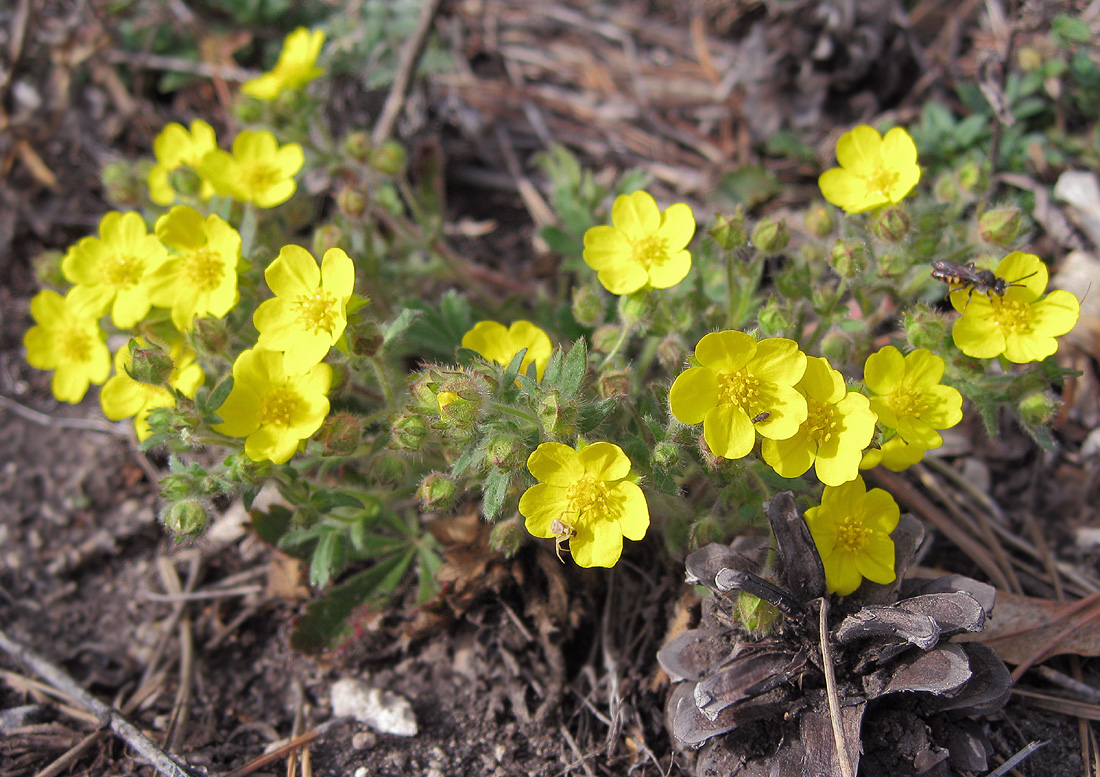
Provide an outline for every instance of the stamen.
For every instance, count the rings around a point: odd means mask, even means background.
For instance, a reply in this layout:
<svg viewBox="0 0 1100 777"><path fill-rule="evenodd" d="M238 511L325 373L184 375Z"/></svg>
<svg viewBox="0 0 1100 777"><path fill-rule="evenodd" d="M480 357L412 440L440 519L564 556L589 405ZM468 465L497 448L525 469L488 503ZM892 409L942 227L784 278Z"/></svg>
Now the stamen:
<svg viewBox="0 0 1100 777"><path fill-rule="evenodd" d="M261 425L290 426L296 411L300 403L300 399L296 393L285 387L274 387L262 400Z"/></svg>
<svg viewBox="0 0 1100 777"><path fill-rule="evenodd" d="M633 261L648 269L655 265L660 266L668 260L668 250L666 241L654 235L651 235L633 242Z"/></svg>

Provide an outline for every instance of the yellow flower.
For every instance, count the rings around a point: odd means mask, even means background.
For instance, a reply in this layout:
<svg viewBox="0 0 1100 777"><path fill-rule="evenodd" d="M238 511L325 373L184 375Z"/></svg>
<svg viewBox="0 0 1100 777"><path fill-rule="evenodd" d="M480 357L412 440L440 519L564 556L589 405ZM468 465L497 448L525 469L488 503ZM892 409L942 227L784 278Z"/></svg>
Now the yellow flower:
<svg viewBox="0 0 1100 777"><path fill-rule="evenodd" d="M288 375L283 368L283 357L277 352L253 349L242 352L233 365L233 389L218 411L224 422L213 427L215 431L235 437L245 437L245 454L254 461L270 460L276 464L284 463L292 457L301 441L307 439L319 429L330 409L327 393L330 386L332 372L328 364L316 364L304 375Z"/></svg>
<svg viewBox="0 0 1100 777"><path fill-rule="evenodd" d="M273 70L243 84L241 88L242 92L258 99L267 101L274 100L282 91L299 89L325 72L316 66L316 61L325 39L325 33L319 30L311 32L304 27L299 27L286 36L279 59Z"/></svg>
<svg viewBox="0 0 1100 777"><path fill-rule="evenodd" d="M633 540L642 540L650 523L647 501L640 487L630 480L631 462L619 446L606 442L597 442L578 450L557 442L540 444L528 458L527 465L532 475L541 482L529 488L520 498L519 511L526 518L525 526L532 535L542 538L569 537L569 550L576 563L583 567L610 567L616 564L621 554L623 537Z"/></svg>
<svg viewBox="0 0 1100 777"><path fill-rule="evenodd" d="M896 472L902 471L922 460L927 450L919 446L907 443L899 436L895 436L882 444L881 448L871 448L865 451L860 466L861 470L870 469L879 465Z"/></svg>
<svg viewBox="0 0 1100 777"><path fill-rule="evenodd" d="M696 223L690 207L683 203L672 204L662 213L653 197L644 191L616 197L612 211L612 226L595 226L586 232L584 238L584 261L597 272L599 280L608 291L617 295L628 294L648 286L659 290L673 286L686 276L691 266L691 256L685 249L694 234Z"/></svg>
<svg viewBox="0 0 1100 777"><path fill-rule="evenodd" d="M67 252L61 264L65 278L76 285L67 296L73 308L97 318L109 309L113 323L123 329L132 327L148 313L151 305L146 280L167 258L167 252L156 236L148 233L142 217L136 212L109 212L102 219L99 228L100 238L91 237L83 238Z"/></svg>
<svg viewBox="0 0 1100 777"><path fill-rule="evenodd" d="M824 567L828 591L844 596L853 593L866 578L880 584L888 584L896 578L894 567L895 555L894 541L889 536L899 523L900 511L892 496L886 491L877 488L867 491L863 478L858 478L839 486L825 488L820 506L807 509L805 517Z"/></svg>
<svg viewBox="0 0 1100 777"><path fill-rule="evenodd" d="M212 150L204 156L199 171L213 186L216 193L244 202L251 202L261 208L271 208L284 202L292 196L296 188L294 177L304 165L304 154L300 145L295 142L280 146L273 134L267 131L243 130L234 140L231 154L219 149Z"/></svg>
<svg viewBox="0 0 1100 777"><path fill-rule="evenodd" d="M110 378L100 391L100 401L105 416L113 421L134 416L134 425L137 439L143 442L149 435L148 414L155 408L176 406L176 397L172 390L165 386L141 382L131 376L133 357L132 347L123 347L114 356L115 375ZM187 397L193 397L197 389L205 380L204 371L194 362L195 352L185 348L182 341L178 341L172 349L173 366L168 379L169 385ZM136 341L138 347L146 347L146 342L139 337Z"/></svg>
<svg viewBox="0 0 1100 777"><path fill-rule="evenodd" d="M151 199L159 205L171 205L177 195L170 183L169 177L171 172L184 165L197 171L205 154L217 148L216 134L206 121L196 120L190 123L190 132L178 123L168 123L154 140L154 151L157 163L150 171L147 179ZM213 196L214 190L211 184L204 179L201 186L200 195L204 200Z"/></svg>
<svg viewBox="0 0 1100 777"><path fill-rule="evenodd" d="M147 283L152 304L171 308L172 321L180 331L189 332L196 317L222 317L234 306L238 298L237 285L237 265L240 259L241 239L237 231L215 214L204 218L199 212L187 206L176 206L156 221L155 230L157 237L175 253L149 277Z"/></svg>
<svg viewBox="0 0 1100 777"><path fill-rule="evenodd" d="M549 338L543 330L527 320L515 321L508 329L496 321L481 321L463 336L461 346L475 351L488 360L507 366L519 351L526 349L520 368L520 373L525 374L529 366L534 362L536 370L536 379L541 380L550 357L553 347Z"/></svg>
<svg viewBox="0 0 1100 777"><path fill-rule="evenodd" d="M795 435L784 440L764 439L762 445L762 457L781 477L792 478L800 476L813 466L818 477L826 486L838 486L857 477L862 450L869 444L875 430L877 417L869 408L869 400L859 392L849 391L840 372L831 368L827 360L819 357L807 357L805 374L796 387L807 401L807 418Z"/></svg>
<svg viewBox="0 0 1100 777"><path fill-rule="evenodd" d="M794 387L802 378L806 369L806 358L792 339L772 338L758 342L743 332L728 330L707 334L697 343L695 357L700 366L691 367L676 378L669 395L671 413L684 424L703 423L705 440L715 455L730 459L742 458L752 450L757 432L766 439L783 440L794 436L807 418L807 400Z"/></svg>
<svg viewBox="0 0 1100 777"><path fill-rule="evenodd" d="M52 392L58 400L75 404L83 399L90 383L101 384L108 378L111 365L110 354L95 316L74 310L69 298L50 290L43 290L31 300L30 311L36 323L24 336L28 364L40 370L54 370L51 385Z"/></svg>
<svg viewBox="0 0 1100 777"><path fill-rule="evenodd" d="M320 268L312 255L302 247L289 245L282 248L279 255L266 269L265 278L275 297L261 303L254 313L253 321L259 332L257 346L261 349L284 352L286 374L299 375L307 372L324 358L332 345L336 343L346 326L346 305L352 294L355 280L355 272L353 262L342 249L332 248L324 254Z"/></svg>
<svg viewBox="0 0 1100 777"><path fill-rule="evenodd" d="M1073 330L1080 313L1080 303L1074 295L1064 290L1055 290L1042 297L1048 283L1048 271L1040 258L1032 253L1012 252L1001 261L995 273L999 277L1011 283L1003 295L972 293L968 289L951 293L951 303L962 315L954 324L952 334L956 346L966 355L977 358L992 358L1003 354L1007 360L1016 363L1040 361L1054 354L1059 347L1056 338Z"/></svg>
<svg viewBox="0 0 1100 777"><path fill-rule="evenodd" d="M917 152L914 142L905 129L896 127L888 131L884 138L871 126L860 125L840 137L836 153L840 167L825 171L819 178L819 186L825 199L849 213L857 213L888 204L900 202L919 181L921 172L917 162Z"/></svg>
<svg viewBox="0 0 1100 777"><path fill-rule="evenodd" d="M892 346L886 346L868 357L865 366L864 384L873 394L869 404L882 425L895 430L905 442L927 450L939 447L943 442L938 430L953 427L962 419L962 396L956 389L940 384L945 368L944 360L925 349L918 349L903 357L899 350Z"/></svg>

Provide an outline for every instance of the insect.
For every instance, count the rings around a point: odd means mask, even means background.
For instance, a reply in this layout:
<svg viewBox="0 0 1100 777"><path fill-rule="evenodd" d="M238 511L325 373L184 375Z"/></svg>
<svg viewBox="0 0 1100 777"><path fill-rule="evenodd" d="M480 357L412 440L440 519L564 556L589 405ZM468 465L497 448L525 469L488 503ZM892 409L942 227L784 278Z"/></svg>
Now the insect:
<svg viewBox="0 0 1100 777"><path fill-rule="evenodd" d="M768 411L763 411L751 419L751 424L756 424L762 422L766 420L770 417L771 413Z"/></svg>
<svg viewBox="0 0 1100 777"><path fill-rule="evenodd" d="M577 534L576 529L570 524L559 519L555 519L551 525L551 531L554 532L556 543L555 548L558 559L564 564L564 560L561 555L563 549L563 543L567 542ZM568 552L569 548L564 548Z"/></svg>
<svg viewBox="0 0 1100 777"><path fill-rule="evenodd" d="M1010 287L1023 285L1019 282L1033 276L1035 272L1012 281L996 276L992 270L977 267L972 261L962 265L937 259L932 264L931 278L950 285L949 293L969 288L967 304L975 291L990 297L995 294L1002 298Z"/></svg>

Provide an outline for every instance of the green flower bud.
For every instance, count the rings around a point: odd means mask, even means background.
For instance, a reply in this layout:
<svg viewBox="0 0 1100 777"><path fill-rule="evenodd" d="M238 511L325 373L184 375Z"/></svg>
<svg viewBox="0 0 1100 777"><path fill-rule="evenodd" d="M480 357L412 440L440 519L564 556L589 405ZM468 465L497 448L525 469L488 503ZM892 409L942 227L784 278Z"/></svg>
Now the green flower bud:
<svg viewBox="0 0 1100 777"><path fill-rule="evenodd" d="M628 396L630 392L630 375L629 370L623 369L621 370L607 370L598 377L596 383L596 390L601 399L605 399Z"/></svg>
<svg viewBox="0 0 1100 777"><path fill-rule="evenodd" d="M518 519L513 518L498 523L493 527L489 540L489 545L492 550L501 554L506 558L512 558L522 546L529 535Z"/></svg>
<svg viewBox="0 0 1100 777"><path fill-rule="evenodd" d="M346 248L344 243L346 236L343 230L333 224L323 224L314 231L312 246L313 253L317 256L321 256L330 249L335 248Z"/></svg>
<svg viewBox="0 0 1100 777"><path fill-rule="evenodd" d="M349 186L346 186L339 191L335 197L336 203L341 213L350 219L357 220L361 218L366 212L368 207L369 201L366 193Z"/></svg>
<svg viewBox="0 0 1100 777"><path fill-rule="evenodd" d="M833 330L823 338L821 345L821 354L833 365L845 364L852 355L852 340L850 335L841 331Z"/></svg>
<svg viewBox="0 0 1100 777"><path fill-rule="evenodd" d="M1060 407L1060 403L1050 396L1043 392L1034 392L1021 399L1018 406L1018 411L1021 419L1026 425L1037 426L1047 424L1052 420Z"/></svg>
<svg viewBox="0 0 1100 777"><path fill-rule="evenodd" d="M673 467L679 462L680 454L679 446L674 443L666 441L662 441L657 443L654 447L653 452L653 462L656 467L665 468Z"/></svg>
<svg viewBox="0 0 1100 777"><path fill-rule="evenodd" d="M621 326L611 325L606 325L600 327L595 330L592 336L592 349L597 352L604 353L609 353L618 341L622 331Z"/></svg>
<svg viewBox="0 0 1100 777"><path fill-rule="evenodd" d="M34 257L32 263L35 276L41 286L57 289L64 289L70 286L61 269L64 255L61 251L48 250Z"/></svg>
<svg viewBox="0 0 1100 777"><path fill-rule="evenodd" d="M380 455L374 458L370 471L371 477L380 484L387 485L396 485L404 483L408 464L405 456L394 452L383 451Z"/></svg>
<svg viewBox="0 0 1100 777"><path fill-rule="evenodd" d="M438 412L438 401L436 397L438 390L438 382L436 377L427 372L421 372L409 375L409 393L413 400L409 407L412 411L435 416Z"/></svg>
<svg viewBox="0 0 1100 777"><path fill-rule="evenodd" d="M266 103L254 98L248 98L235 100L232 113L242 124L249 125L255 124L263 120L264 107Z"/></svg>
<svg viewBox="0 0 1100 777"><path fill-rule="evenodd" d="M978 223L979 236L985 242L999 247L1006 248L1013 242L1019 233L1022 217L1020 210L1014 207L1006 207L986 211L980 217Z"/></svg>
<svg viewBox="0 0 1100 777"><path fill-rule="evenodd" d="M369 162L372 167L384 175L391 176L397 176L405 167L405 151L402 145L396 141L389 140L370 150L369 155Z"/></svg>
<svg viewBox="0 0 1100 777"><path fill-rule="evenodd" d="M151 344L139 345L138 341L132 339L129 344L132 362L127 374L136 381L156 386L166 386L175 364L170 355L155 345Z"/></svg>
<svg viewBox="0 0 1100 777"><path fill-rule="evenodd" d="M589 285L583 285L573 288L572 313L575 320L583 326L594 327L603 321L606 311L605 297Z"/></svg>
<svg viewBox="0 0 1100 777"><path fill-rule="evenodd" d="M348 157L357 162L364 163L368 161L372 145L370 138L369 133L362 131L355 131L348 134L344 139L343 144L343 148Z"/></svg>
<svg viewBox="0 0 1100 777"><path fill-rule="evenodd" d="M389 182L383 181L378 184L372 193L373 201L381 208L394 217L405 218L405 206L396 188Z"/></svg>
<svg viewBox="0 0 1100 777"><path fill-rule="evenodd" d="M745 227L743 210L742 206L738 206L730 217L719 214L715 216L715 224L708 232L720 247L729 250L741 247L746 243L747 235Z"/></svg>
<svg viewBox="0 0 1100 777"><path fill-rule="evenodd" d="M185 166L180 166L169 172L168 181L171 188L185 198L195 199L199 197L202 187L202 177L194 170Z"/></svg>
<svg viewBox="0 0 1100 777"><path fill-rule="evenodd" d="M201 501L194 499L186 499L174 503L161 511L161 519L166 527L177 534L190 535L197 535L205 526L207 519L207 512Z"/></svg>
<svg viewBox="0 0 1100 777"><path fill-rule="evenodd" d="M500 433L490 437L485 447L487 463L499 469L507 469L521 466L525 462L528 455L528 449L519 436L511 433Z"/></svg>
<svg viewBox="0 0 1100 777"><path fill-rule="evenodd" d="M573 405L563 402L558 391L554 390L541 398L536 409L536 413L548 435L558 439L571 437L576 431L576 409Z"/></svg>
<svg viewBox="0 0 1100 777"><path fill-rule="evenodd" d="M440 386L436 397L439 416L445 426L470 427L476 422L482 406L482 397L477 385L471 377L463 375L443 382Z"/></svg>
<svg viewBox="0 0 1100 777"><path fill-rule="evenodd" d="M142 202L146 190L145 177L139 173L138 166L129 162L109 162L102 168L101 177L107 199L119 206L137 208Z"/></svg>
<svg viewBox="0 0 1100 777"><path fill-rule="evenodd" d="M747 630L755 634L759 634L770 631L770 627L776 622L780 614L777 608L756 596L739 590L737 604L738 612L741 621Z"/></svg>
<svg viewBox="0 0 1100 777"><path fill-rule="evenodd" d="M392 426L391 443L395 449L410 451L419 451L430 431L427 423L422 416L410 414L402 414L395 419Z"/></svg>
<svg viewBox="0 0 1100 777"><path fill-rule="evenodd" d="M936 353L941 352L947 333L947 323L941 316L926 308L919 308L904 314L904 326L908 343L915 349L924 348Z"/></svg>
<svg viewBox="0 0 1100 777"><path fill-rule="evenodd" d="M806 227L810 234L819 238L824 238L832 234L836 226L836 221L832 209L822 203L815 203L807 209L804 217Z"/></svg>
<svg viewBox="0 0 1100 777"><path fill-rule="evenodd" d="M439 472L432 472L423 478L416 492L416 497L424 512L448 512L454 507L456 501L457 489L454 479L449 476Z"/></svg>
<svg viewBox="0 0 1100 777"><path fill-rule="evenodd" d="M369 357L374 356L382 345L384 339L383 334L378 325L375 321L357 316L351 316L346 329L350 352L355 355L362 357Z"/></svg>
<svg viewBox="0 0 1100 777"><path fill-rule="evenodd" d="M766 337L774 337L783 336L793 324L793 320L788 311L781 308L773 294L758 314L758 324L762 334ZM819 287L814 287L814 294L816 295Z"/></svg>
<svg viewBox="0 0 1100 777"><path fill-rule="evenodd" d="M857 276L863 271L865 264L866 250L861 244L851 241L838 240L830 254L830 262L835 271L844 278L851 278Z"/></svg>
<svg viewBox="0 0 1100 777"><path fill-rule="evenodd" d="M882 209L875 217L871 226L872 230L876 236L890 243L900 243L910 231L910 219L906 210L899 206L892 206Z"/></svg>
<svg viewBox="0 0 1100 777"><path fill-rule="evenodd" d="M633 293L620 296L618 302L618 311L620 319L626 326L634 326L646 319L650 316L655 305L654 300L647 288Z"/></svg>
<svg viewBox="0 0 1100 777"><path fill-rule="evenodd" d="M314 438L324 446L323 456L347 456L353 454L358 448L362 440L363 432L361 422L356 417L346 413L337 413L327 418L320 429L315 433Z"/></svg>
<svg viewBox="0 0 1100 777"><path fill-rule="evenodd" d="M192 334L192 340L197 350L204 355L229 357L228 351L230 344L230 335L228 327L223 318L199 318L194 320L194 328Z"/></svg>
<svg viewBox="0 0 1100 777"><path fill-rule="evenodd" d="M675 334L669 334L658 344L657 357L660 364L665 371L671 374L680 372L686 360L687 351L680 336Z"/></svg>
<svg viewBox="0 0 1100 777"><path fill-rule="evenodd" d="M936 178L933 187L933 193L937 200L944 203L951 204L956 202L961 198L961 193L959 185L953 173L943 173Z"/></svg>
<svg viewBox="0 0 1100 777"><path fill-rule="evenodd" d="M765 218L758 223L752 234L752 244L760 251L765 254L774 254L783 251L789 243L790 235L784 219L774 220L776 219Z"/></svg>
<svg viewBox="0 0 1100 777"><path fill-rule="evenodd" d="M824 261L825 255L824 247L815 242L804 242L799 247L799 256L803 264L810 266L819 264Z"/></svg>
<svg viewBox="0 0 1100 777"><path fill-rule="evenodd" d="M958 181L962 190L968 194L977 194L985 190L988 186L988 173L984 166L970 159L962 165L958 171Z"/></svg>

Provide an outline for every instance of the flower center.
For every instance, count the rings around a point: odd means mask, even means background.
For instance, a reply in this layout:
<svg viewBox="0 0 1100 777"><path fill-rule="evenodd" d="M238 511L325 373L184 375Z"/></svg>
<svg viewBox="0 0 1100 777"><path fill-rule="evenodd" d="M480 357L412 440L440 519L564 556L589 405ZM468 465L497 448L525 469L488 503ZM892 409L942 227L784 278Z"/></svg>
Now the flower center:
<svg viewBox="0 0 1100 777"><path fill-rule="evenodd" d="M888 397L888 403L894 410L898 417L919 417L927 408L929 399L925 395L923 389L911 385L903 384L894 390Z"/></svg>
<svg viewBox="0 0 1100 777"><path fill-rule="evenodd" d="M315 333L322 332L331 334L334 326L336 315L334 308L335 299L320 288L311 293L299 296L296 301L299 308L297 321L307 329Z"/></svg>
<svg viewBox="0 0 1100 777"><path fill-rule="evenodd" d="M190 253L185 259L183 263L184 272L188 280L201 291L206 292L212 291L218 287L225 269L224 260L208 248L201 248Z"/></svg>
<svg viewBox="0 0 1100 777"><path fill-rule="evenodd" d="M811 397L807 397L807 414L806 429L808 437L819 446L829 441L836 432L838 425L834 405L827 403L823 403Z"/></svg>
<svg viewBox="0 0 1100 777"><path fill-rule="evenodd" d="M633 251L632 260L647 269L654 265L660 266L668 260L668 252L666 240L652 235L632 242Z"/></svg>
<svg viewBox="0 0 1100 777"><path fill-rule="evenodd" d="M890 191L897 182L900 176L899 171L889 169L881 160L876 163L875 169L871 177L867 179L867 195L877 194L890 199Z"/></svg>
<svg viewBox="0 0 1100 777"><path fill-rule="evenodd" d="M1006 333L1017 333L1030 331L1031 325L1031 313L1029 304L1016 300L1007 299L994 295L990 295L993 301L993 317L996 323L1004 329Z"/></svg>
<svg viewBox="0 0 1100 777"><path fill-rule="evenodd" d="M270 165L260 163L253 165L245 172L244 176L247 190L254 194L258 192L264 191L272 186L280 180L279 171Z"/></svg>
<svg viewBox="0 0 1100 777"><path fill-rule="evenodd" d="M837 530L836 547L840 548L851 554L858 554L862 552L867 544L869 538L872 533L872 529L864 528L860 520L852 517L847 517L837 523Z"/></svg>
<svg viewBox="0 0 1100 777"><path fill-rule="evenodd" d="M606 513L609 488L607 481L597 480L590 476L584 476L569 487L568 492L569 509L576 512L580 517L590 512Z"/></svg>
<svg viewBox="0 0 1100 777"><path fill-rule="evenodd" d="M88 360L91 352L92 338L87 332L74 328L69 328L60 333L57 340L57 348L69 363L81 363Z"/></svg>
<svg viewBox="0 0 1100 777"><path fill-rule="evenodd" d="M122 289L136 285L140 282L144 269L144 263L136 256L116 255L104 261L102 275L104 281L107 285Z"/></svg>
<svg viewBox="0 0 1100 777"><path fill-rule="evenodd" d="M294 415L300 403L300 398L295 392L286 387L275 387L263 397L262 402L261 424L286 427L291 425Z"/></svg>
<svg viewBox="0 0 1100 777"><path fill-rule="evenodd" d="M743 370L736 373L728 373L719 376L718 405L734 405L751 417L758 415L762 410L760 393L761 381Z"/></svg>

